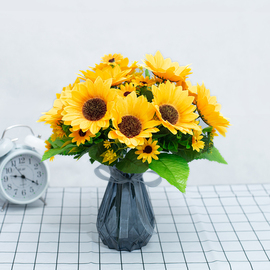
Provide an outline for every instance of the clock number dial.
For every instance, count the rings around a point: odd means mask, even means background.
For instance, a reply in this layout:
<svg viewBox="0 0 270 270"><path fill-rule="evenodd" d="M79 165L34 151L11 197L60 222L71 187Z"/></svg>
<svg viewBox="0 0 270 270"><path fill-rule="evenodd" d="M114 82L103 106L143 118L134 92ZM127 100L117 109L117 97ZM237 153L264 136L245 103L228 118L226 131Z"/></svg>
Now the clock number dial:
<svg viewBox="0 0 270 270"><path fill-rule="evenodd" d="M2 186L6 194L11 197L19 201L27 201L33 198L38 197L38 195L42 193L47 182L47 171L45 166L40 160L37 156L29 154L24 154L13 157L9 160L5 165L2 171L1 176Z"/></svg>
<svg viewBox="0 0 270 270"><path fill-rule="evenodd" d="M20 157L19 160L19 164L24 164L25 162L25 157Z"/></svg>
<svg viewBox="0 0 270 270"><path fill-rule="evenodd" d="M12 168L6 168L6 174L8 174L12 173Z"/></svg>

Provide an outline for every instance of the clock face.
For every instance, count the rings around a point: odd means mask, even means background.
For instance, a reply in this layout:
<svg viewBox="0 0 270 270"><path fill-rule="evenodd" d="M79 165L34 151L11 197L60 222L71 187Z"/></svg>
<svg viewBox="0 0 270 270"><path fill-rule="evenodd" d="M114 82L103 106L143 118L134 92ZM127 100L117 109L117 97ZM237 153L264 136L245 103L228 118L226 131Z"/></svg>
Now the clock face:
<svg viewBox="0 0 270 270"><path fill-rule="evenodd" d="M47 183L47 171L45 166L40 160L40 158L33 154L28 153L14 156L7 162L3 168L1 175L1 180L3 189L8 197L13 199L13 201L19 202L23 203L40 197L46 187Z"/></svg>

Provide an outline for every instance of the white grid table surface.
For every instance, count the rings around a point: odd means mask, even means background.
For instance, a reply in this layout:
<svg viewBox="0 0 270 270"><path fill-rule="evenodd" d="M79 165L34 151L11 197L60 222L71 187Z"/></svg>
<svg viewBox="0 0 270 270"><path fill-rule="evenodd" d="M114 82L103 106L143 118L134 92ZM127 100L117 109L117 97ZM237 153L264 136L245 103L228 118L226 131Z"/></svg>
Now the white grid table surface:
<svg viewBox="0 0 270 270"><path fill-rule="evenodd" d="M130 252L120 252L109 249L100 242L96 229L97 210L104 192L104 188L89 187L75 188L49 188L46 194L47 207L43 205L41 201L28 205L20 206L9 204L5 211L0 214L0 270L7 270L108 270L145 270L198 269L225 270L229 269L238 270L270 270L270 185L230 185L226 186L188 186L185 196L173 187L160 187L149 189L157 223L155 232L148 245L136 251Z"/></svg>

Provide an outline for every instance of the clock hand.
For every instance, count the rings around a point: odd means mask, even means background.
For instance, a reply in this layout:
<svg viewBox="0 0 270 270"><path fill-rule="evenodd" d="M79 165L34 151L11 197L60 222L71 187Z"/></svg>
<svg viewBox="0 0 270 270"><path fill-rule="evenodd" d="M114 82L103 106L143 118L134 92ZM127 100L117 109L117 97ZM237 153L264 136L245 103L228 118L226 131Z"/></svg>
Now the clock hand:
<svg viewBox="0 0 270 270"><path fill-rule="evenodd" d="M16 166L14 166L17 171L18 171L21 176L22 176L22 173L18 170Z"/></svg>
<svg viewBox="0 0 270 270"><path fill-rule="evenodd" d="M26 177L24 176L26 175L24 175L18 170L16 166L14 166L16 169L21 175L22 176L13 176L16 177L22 177L20 178L25 179L32 182L33 184L34 182L37 186L39 184L34 181Z"/></svg>
<svg viewBox="0 0 270 270"><path fill-rule="evenodd" d="M19 176L15 175L11 175L11 177L16 177L14 178L19 177L21 177L19 178L25 179L32 182L33 183L37 185L39 184L33 180L32 180L28 178L23 175Z"/></svg>
<svg viewBox="0 0 270 270"><path fill-rule="evenodd" d="M33 183L37 184L35 185L40 185L38 183L33 180L30 179L25 177L24 179L25 179L32 182Z"/></svg>

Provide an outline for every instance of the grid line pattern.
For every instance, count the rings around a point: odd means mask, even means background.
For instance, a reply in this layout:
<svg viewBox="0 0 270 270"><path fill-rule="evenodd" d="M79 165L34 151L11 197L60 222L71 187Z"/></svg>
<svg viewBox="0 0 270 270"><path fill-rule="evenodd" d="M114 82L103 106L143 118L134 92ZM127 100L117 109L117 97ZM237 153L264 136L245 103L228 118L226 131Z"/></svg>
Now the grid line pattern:
<svg viewBox="0 0 270 270"><path fill-rule="evenodd" d="M106 188L100 187L64 188L49 188L46 193L47 206L40 201L24 206L9 204L4 211L0 213L0 270L7 270L76 270L108 270L152 270L192 269L229 270L266 270L270 269L270 185L262 185L189 186L185 195L181 193L173 187L159 187L148 190L150 195L156 218L156 229L148 245L138 250L131 252L120 252L109 249L100 242L96 229L96 221L98 209Z"/></svg>

